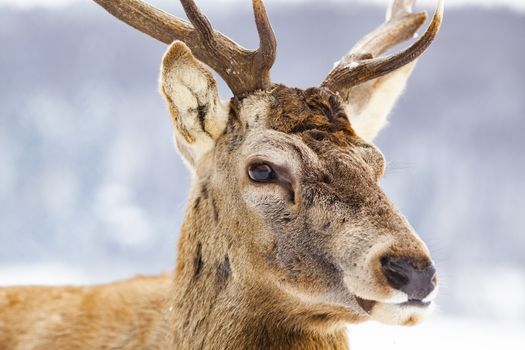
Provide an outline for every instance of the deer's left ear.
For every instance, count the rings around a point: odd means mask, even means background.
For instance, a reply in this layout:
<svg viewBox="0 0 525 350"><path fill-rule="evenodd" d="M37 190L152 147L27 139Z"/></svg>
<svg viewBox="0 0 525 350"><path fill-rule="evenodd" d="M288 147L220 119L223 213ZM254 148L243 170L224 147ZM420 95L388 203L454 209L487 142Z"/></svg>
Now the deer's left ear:
<svg viewBox="0 0 525 350"><path fill-rule="evenodd" d="M372 142L378 134L388 123L388 115L403 92L407 81L414 67L416 62L414 61L401 68L386 75L350 88L342 89L338 91L343 101L345 111L350 120L352 127L361 138L368 142Z"/></svg>
<svg viewBox="0 0 525 350"><path fill-rule="evenodd" d="M228 115L227 107L221 101L218 95L217 84L209 70L193 56L189 48L182 42L176 41L168 49L162 61L160 80L160 90L166 101L174 126L174 133L177 146L180 152L190 165L194 166L202 157L214 147L217 139L223 132L226 126Z"/></svg>

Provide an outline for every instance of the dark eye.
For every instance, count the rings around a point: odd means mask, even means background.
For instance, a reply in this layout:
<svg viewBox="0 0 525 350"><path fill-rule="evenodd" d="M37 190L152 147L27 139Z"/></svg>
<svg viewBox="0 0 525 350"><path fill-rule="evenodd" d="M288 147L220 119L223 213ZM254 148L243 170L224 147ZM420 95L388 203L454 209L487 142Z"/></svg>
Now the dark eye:
<svg viewBox="0 0 525 350"><path fill-rule="evenodd" d="M253 164L249 166L248 170L248 174L251 180L258 182L267 182L272 180L276 178L276 175L274 171L270 165L263 163L259 163L257 164Z"/></svg>
<svg viewBox="0 0 525 350"><path fill-rule="evenodd" d="M318 141L323 141L325 138L325 136L323 132L317 131L312 131L310 134L312 138Z"/></svg>

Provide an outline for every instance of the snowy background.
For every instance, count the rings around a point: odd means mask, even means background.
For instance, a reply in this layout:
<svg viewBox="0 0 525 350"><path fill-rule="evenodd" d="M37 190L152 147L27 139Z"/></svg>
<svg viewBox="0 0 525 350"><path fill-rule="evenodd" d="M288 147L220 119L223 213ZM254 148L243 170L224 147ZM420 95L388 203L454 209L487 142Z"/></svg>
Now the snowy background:
<svg viewBox="0 0 525 350"><path fill-rule="evenodd" d="M0 0L0 285L27 284L78 284L106 282L139 274L152 274L171 270L175 257L175 247L190 176L172 146L169 118L157 90L158 68L165 46L121 24L90 1L70 0ZM483 349L523 349L525 344L525 143L525 0L449 0L442 31L435 43L421 59L406 92L391 116L391 124L376 141L390 162L383 187L428 244L437 263L442 285L437 316L422 326L409 329L382 326L372 323L350 328L354 350L382 347L406 349L425 343L425 349L459 347ZM316 86L355 41L382 21L386 1L334 1L268 0L267 5L279 42L278 59L273 71L273 80L300 87ZM249 1L199 1L217 28L247 47L256 47L257 41ZM183 17L180 5L174 1L150 1L175 14ZM422 7L432 11L432 1L422 1ZM222 96L229 97L229 91L222 85Z"/></svg>

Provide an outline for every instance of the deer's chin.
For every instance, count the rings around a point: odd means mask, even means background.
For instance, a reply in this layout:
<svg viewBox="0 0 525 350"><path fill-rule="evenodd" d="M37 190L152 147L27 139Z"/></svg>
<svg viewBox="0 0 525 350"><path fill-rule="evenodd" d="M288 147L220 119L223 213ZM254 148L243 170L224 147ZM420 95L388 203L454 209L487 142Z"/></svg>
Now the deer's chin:
<svg viewBox="0 0 525 350"><path fill-rule="evenodd" d="M425 320L432 312L435 306L434 302L430 301L426 302L416 301L409 301L398 303L391 303L369 300L357 297L356 298L359 305L370 317L372 319L385 324L409 326L416 325Z"/></svg>

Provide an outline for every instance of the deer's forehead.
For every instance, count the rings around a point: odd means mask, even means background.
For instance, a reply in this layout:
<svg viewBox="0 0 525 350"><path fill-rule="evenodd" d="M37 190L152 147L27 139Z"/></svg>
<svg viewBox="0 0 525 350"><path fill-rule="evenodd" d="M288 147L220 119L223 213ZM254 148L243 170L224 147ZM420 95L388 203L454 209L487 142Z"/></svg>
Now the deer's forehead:
<svg viewBox="0 0 525 350"><path fill-rule="evenodd" d="M247 128L264 128L271 129L289 134L295 134L310 130L316 130L331 133L339 132L346 137L355 137L355 133L350 124L338 96L324 88L311 88L306 90L291 88L281 85L275 85L271 91L258 92L250 96L237 105L233 103L232 108L237 109Z"/></svg>
<svg viewBox="0 0 525 350"><path fill-rule="evenodd" d="M272 92L272 101L271 112L269 116L269 126L273 129L288 133L300 133L307 130L317 130L330 133L343 132L346 137L356 136L345 113L340 100L337 95L325 89L317 88L313 88L305 90L295 89L291 89L281 86L277 86Z"/></svg>
<svg viewBox="0 0 525 350"><path fill-rule="evenodd" d="M338 96L325 89L315 88L304 90L288 88L278 84L270 91L256 93L239 102L232 103L233 113L243 125L248 137L245 149L260 152L266 151L284 154L289 153L299 154L303 161L324 158L332 158L334 153L347 152L363 143L361 139L356 135L339 101Z"/></svg>

